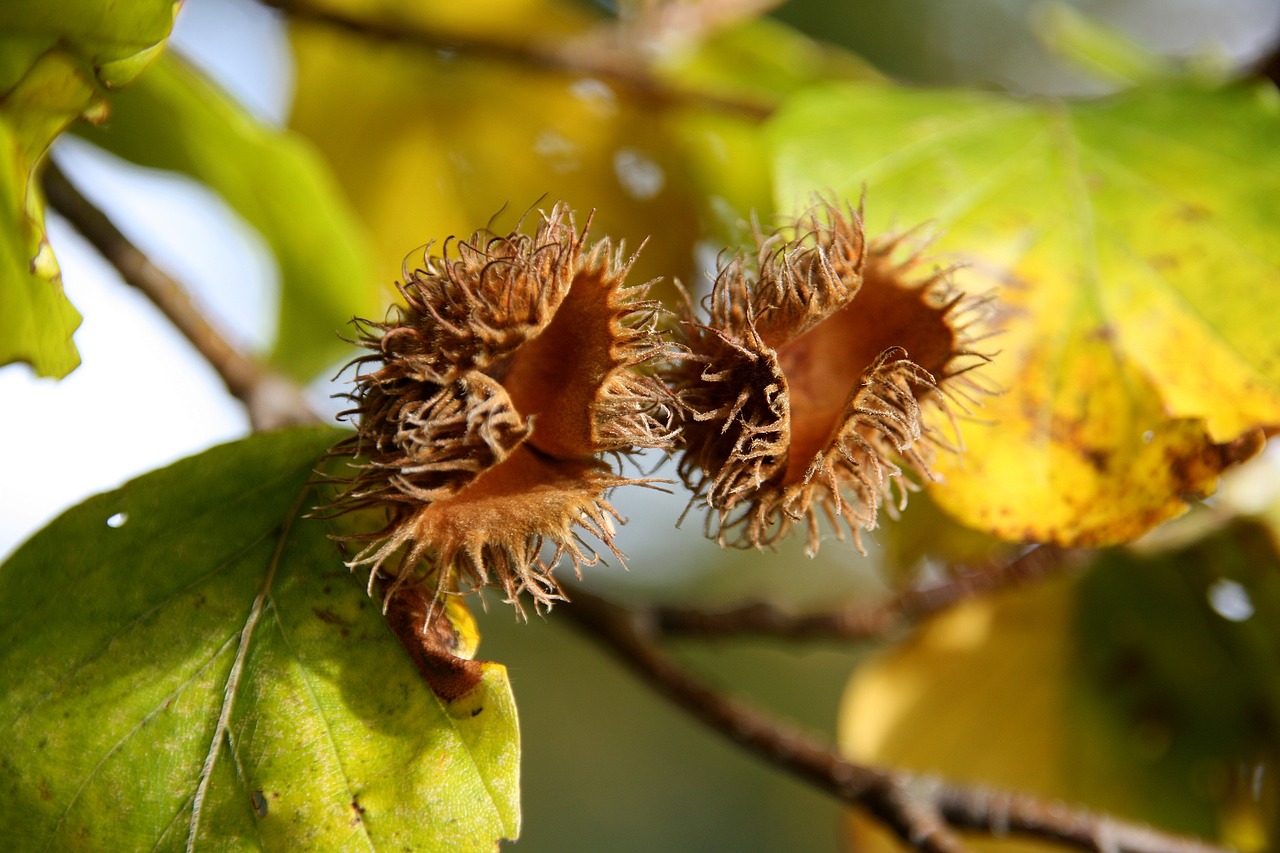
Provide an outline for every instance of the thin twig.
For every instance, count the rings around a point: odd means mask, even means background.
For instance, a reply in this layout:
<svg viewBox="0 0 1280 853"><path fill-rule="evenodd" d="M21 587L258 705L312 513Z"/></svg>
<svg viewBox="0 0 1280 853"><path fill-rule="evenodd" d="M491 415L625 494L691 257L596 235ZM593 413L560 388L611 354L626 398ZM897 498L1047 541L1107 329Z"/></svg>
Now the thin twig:
<svg viewBox="0 0 1280 853"><path fill-rule="evenodd" d="M638 98L663 106L690 105L736 114L754 120L766 119L774 110L774 105L756 100L675 86L652 74L642 62L636 61L634 51L605 48L605 41L576 40L551 41L544 38L515 41L496 39L473 34L442 33L408 20L379 20L352 15L337 9L321 8L305 0L260 0L264 5L277 9L292 19L335 27L368 39L409 45L435 53L448 52L555 73L598 78L619 85Z"/></svg>
<svg viewBox="0 0 1280 853"><path fill-rule="evenodd" d="M878 640L895 636L916 622L966 599L1025 584L1074 566L1078 556L1052 545L1038 545L1014 560L993 566L962 571L935 584L909 589L873 605L858 603L822 613L795 614L765 601L725 610L667 607L656 608L655 614L660 632L665 636L685 635L703 637L746 635L772 636L793 639Z"/></svg>
<svg viewBox="0 0 1280 853"><path fill-rule="evenodd" d="M1054 840L1071 847L1102 853L1222 853L1227 849L1189 838L1174 836L1148 827L1122 821L1107 815L1069 808L1060 803L1046 803L1028 795L970 786L938 785L933 800L951 826L961 829L971 829L993 834L1013 832Z"/></svg>
<svg viewBox="0 0 1280 853"><path fill-rule="evenodd" d="M661 693L719 733L767 761L807 781L848 804L866 810L912 849L929 853L958 853L964 849L956 830L978 831L990 836L1023 835L1095 853L1226 853L1226 849L1024 795L944 782L935 778L858 764L843 758L828 744L753 707L703 684L660 649L660 625L653 610L627 608L575 589L568 602L555 608L588 634L606 644L627 665Z"/></svg>
<svg viewBox="0 0 1280 853"><path fill-rule="evenodd" d="M182 286L155 265L120 232L104 213L78 191L52 162L47 162L44 173L43 187L51 206L88 240L119 273L124 281L142 291L193 345L218 373L231 394L245 404L254 430L271 429L292 424L316 423L319 419L307 404L296 384L240 351L212 326Z"/></svg>

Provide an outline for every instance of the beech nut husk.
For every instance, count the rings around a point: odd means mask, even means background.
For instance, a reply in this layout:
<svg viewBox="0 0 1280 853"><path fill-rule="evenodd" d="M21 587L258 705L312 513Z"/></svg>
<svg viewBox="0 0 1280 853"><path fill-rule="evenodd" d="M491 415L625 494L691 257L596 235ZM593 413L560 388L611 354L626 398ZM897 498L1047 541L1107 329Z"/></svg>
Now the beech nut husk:
<svg viewBox="0 0 1280 853"><path fill-rule="evenodd" d="M905 469L928 479L934 449L945 444L923 415L925 407L964 408L985 390L967 372L986 358L970 348L977 338L985 303L952 287L947 270L919 276L919 256L901 257L901 237L868 243L860 210L820 201L793 222L767 233L757 228L755 253L732 255L720 265L706 307L709 318L702 323L689 307L685 321L687 355L668 377L689 411L682 426L679 472L696 497L708 505L708 533L725 546L770 547L799 524L807 528L807 553L817 553L824 517L839 538L848 530L861 548L860 532L875 527L879 506L900 507L908 491Z"/></svg>
<svg viewBox="0 0 1280 853"><path fill-rule="evenodd" d="M355 460L331 509L341 512L374 509L386 520L380 529L348 537L364 544L347 565L370 571L370 589L381 576L390 596L403 583L434 583L435 597L488 585L497 586L516 607L525 593L541 608L563 596L551 569L565 556L578 568L595 562L603 550L621 557L614 544L616 512L605 497L613 487L641 481L619 475L609 463L637 448L668 447L673 439L671 396L652 368L668 356L669 345L658 331L659 305L646 299L649 283L630 287L625 280L635 259L606 239L587 244L589 222L579 231L564 204L539 215L534 234L477 232L465 241L447 241L438 255L428 246L420 266L406 270L398 289L404 301L385 322L357 321L358 341L369 353L357 359L352 408L344 414L358 431L334 451Z"/></svg>

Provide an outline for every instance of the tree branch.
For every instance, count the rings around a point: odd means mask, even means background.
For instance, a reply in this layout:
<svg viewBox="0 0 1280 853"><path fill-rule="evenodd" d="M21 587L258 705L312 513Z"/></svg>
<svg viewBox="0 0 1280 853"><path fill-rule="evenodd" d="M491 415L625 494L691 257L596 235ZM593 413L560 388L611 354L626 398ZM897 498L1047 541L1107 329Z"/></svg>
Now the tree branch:
<svg viewBox="0 0 1280 853"><path fill-rule="evenodd" d="M1147 827L1125 822L1107 815L1069 808L1060 803L1046 803L1028 795L969 786L938 785L932 798L949 824L960 829L973 829L996 835L1012 832L1053 840L1077 849L1109 853L1227 853L1227 849L1193 839L1176 836Z"/></svg>
<svg viewBox="0 0 1280 853"><path fill-rule="evenodd" d="M181 285L156 266L118 230L103 212L81 194L52 162L47 162L43 177L43 187L50 205L84 236L119 273L124 281L142 291L194 346L216 371L232 395L244 403L254 430L272 429L293 424L316 423L319 419L307 404L296 384L240 351L212 326Z"/></svg>
<svg viewBox="0 0 1280 853"><path fill-rule="evenodd" d="M880 603L869 606L859 603L831 611L811 614L794 614L764 601L730 609L715 611L693 608L659 607L654 612L659 632L667 636L689 635L703 638L740 635L759 635L794 639L877 640L895 636L916 622L966 599L1026 584L1078 565L1081 555L1052 545L1039 545L1033 547L1015 560L993 566L966 570L933 585L905 590Z"/></svg>
<svg viewBox="0 0 1280 853"><path fill-rule="evenodd" d="M592 40L570 41L529 40L520 42L434 31L407 20L379 20L355 16L336 9L321 8L306 0L259 0L266 6L277 9L292 19L328 25L373 40L403 44L433 52L446 51L553 73L600 78L620 86L636 97L663 106L692 105L735 114L754 120L766 119L774 110L774 105L753 99L728 97L717 93L677 87L652 74L644 64L635 60L635 51L620 49L618 44Z"/></svg>
<svg viewBox="0 0 1280 853"><path fill-rule="evenodd" d="M723 695L698 681L659 648L656 642L657 628L650 612L628 609L576 589L568 602L556 608L556 612L565 612L578 626L606 644L628 666L659 691L724 736L774 764L826 790L846 802L867 808L915 849L932 853L961 853L964 849L935 811L905 795L901 786L886 772L848 762L815 737L786 726L746 704Z"/></svg>
<svg viewBox="0 0 1280 853"><path fill-rule="evenodd" d="M605 644L628 667L661 693L726 738L846 803L866 810L912 849L929 853L960 853L965 849L955 830L972 830L996 837L1015 833L1095 853L1226 853L1225 849L1020 794L948 783L930 777L858 764L843 758L828 744L745 703L729 697L700 682L660 648L661 627L655 611L627 608L574 588L569 602L556 607L582 630Z"/></svg>

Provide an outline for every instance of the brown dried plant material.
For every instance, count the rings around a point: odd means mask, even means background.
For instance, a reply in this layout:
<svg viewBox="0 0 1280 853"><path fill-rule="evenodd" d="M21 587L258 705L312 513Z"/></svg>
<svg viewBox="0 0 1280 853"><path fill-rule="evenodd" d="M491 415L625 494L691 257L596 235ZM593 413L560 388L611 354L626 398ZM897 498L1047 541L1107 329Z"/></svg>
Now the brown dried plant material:
<svg viewBox="0 0 1280 853"><path fill-rule="evenodd" d="M841 539L846 525L860 546L860 530L874 528L881 500L901 506L907 491L903 465L928 479L933 446L943 444L922 418L922 405L967 404L979 388L966 373L986 358L970 350L983 301L966 296L949 285L945 270L917 279L918 256L895 260L900 238L867 245L860 212L821 202L785 229L758 235L755 257L734 256L719 269L708 304L710 318L706 325L688 321L690 355L674 371L673 381L689 411L683 430L682 479L712 508L707 529L722 545L757 548L771 545L801 522L808 528L807 553L816 554L820 541L819 518L825 516Z"/></svg>
<svg viewBox="0 0 1280 853"><path fill-rule="evenodd" d="M563 204L541 216L534 234L477 232L467 241L447 242L441 255L427 255L421 268L406 271L398 288L405 301L387 322L357 321L361 343L371 353L358 359L353 409L343 415L356 421L359 432L334 452L355 457L354 472L333 507L339 511L378 509L385 513L385 527L353 538L368 543L347 565L370 570L370 589L379 575L390 575L388 598L405 582L434 582L434 601L457 589L495 584L516 607L523 592L545 607L563 596L550 571L564 555L578 568L598 561L598 550L581 537L584 530L621 558L613 543L616 512L604 497L612 487L640 481L617 475L599 456L671 444L671 395L649 368L667 356L667 345L657 330L658 305L645 299L649 283L629 287L624 281L633 262L606 239L590 244ZM544 545L555 553L544 559Z"/></svg>

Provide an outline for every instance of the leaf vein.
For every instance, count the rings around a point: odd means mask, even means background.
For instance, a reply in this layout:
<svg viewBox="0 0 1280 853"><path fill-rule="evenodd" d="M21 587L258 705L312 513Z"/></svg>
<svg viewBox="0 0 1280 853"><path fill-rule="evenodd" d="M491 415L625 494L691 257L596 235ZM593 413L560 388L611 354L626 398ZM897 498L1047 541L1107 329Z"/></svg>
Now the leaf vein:
<svg viewBox="0 0 1280 853"><path fill-rule="evenodd" d="M280 526L276 546L260 589L240 634L236 657L228 676L224 691L224 697L215 730L195 794L186 847L187 853L194 853L202 815L203 805L227 731L254 632L270 594L286 541L310 491L309 485L301 489L297 499Z"/></svg>
<svg viewBox="0 0 1280 853"><path fill-rule="evenodd" d="M46 850L61 828L67 816L86 789L110 758L183 692L228 649L233 638L228 638L202 666L162 699L158 704L139 720L135 726L123 734L102 757L87 775L68 802L45 843Z"/></svg>

